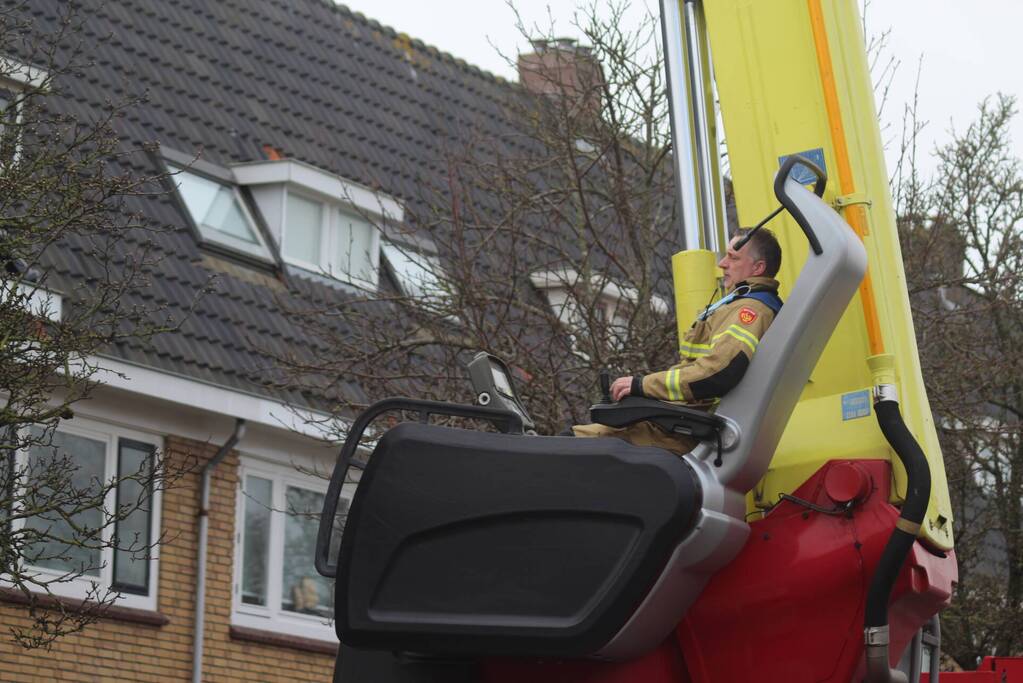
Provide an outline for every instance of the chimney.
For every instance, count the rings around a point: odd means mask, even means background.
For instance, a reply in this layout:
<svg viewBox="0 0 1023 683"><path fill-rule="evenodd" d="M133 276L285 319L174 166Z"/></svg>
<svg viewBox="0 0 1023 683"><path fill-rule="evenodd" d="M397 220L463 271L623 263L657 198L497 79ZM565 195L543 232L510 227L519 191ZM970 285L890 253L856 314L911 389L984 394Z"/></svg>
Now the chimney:
<svg viewBox="0 0 1023 683"><path fill-rule="evenodd" d="M599 111L600 87L603 83L602 69L593 56L589 47L578 45L576 40L569 38L556 38L551 40L543 39L530 41L534 52L518 56L519 81L528 92L553 98L565 98L594 113Z"/></svg>

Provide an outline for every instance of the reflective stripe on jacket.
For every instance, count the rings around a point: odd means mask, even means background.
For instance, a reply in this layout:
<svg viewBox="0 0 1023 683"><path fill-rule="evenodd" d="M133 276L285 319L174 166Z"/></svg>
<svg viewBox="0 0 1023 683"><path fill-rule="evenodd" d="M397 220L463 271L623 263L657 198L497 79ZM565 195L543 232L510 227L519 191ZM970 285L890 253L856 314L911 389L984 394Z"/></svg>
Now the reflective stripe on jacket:
<svg viewBox="0 0 1023 683"><path fill-rule="evenodd" d="M774 319L775 313L769 306L753 298L741 297L720 307L705 320L697 320L686 334L680 345L680 362L667 370L644 375L642 379L642 390L646 397L669 401L701 404L714 402L736 386L746 370L764 334ZM778 282L772 278L755 277L746 282L755 290L777 290Z"/></svg>

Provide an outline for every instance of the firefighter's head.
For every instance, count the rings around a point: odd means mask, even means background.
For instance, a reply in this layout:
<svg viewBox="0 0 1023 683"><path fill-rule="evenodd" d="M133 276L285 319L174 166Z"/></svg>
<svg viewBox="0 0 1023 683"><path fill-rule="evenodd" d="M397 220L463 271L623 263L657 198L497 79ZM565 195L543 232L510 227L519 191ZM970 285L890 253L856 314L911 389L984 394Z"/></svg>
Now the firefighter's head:
<svg viewBox="0 0 1023 683"><path fill-rule="evenodd" d="M731 239L725 255L718 263L724 274L724 285L727 292L739 283L756 276L775 277L781 265L781 248L774 234L765 227L755 231L749 241L739 251L734 248L737 243L746 236L749 230L741 230Z"/></svg>

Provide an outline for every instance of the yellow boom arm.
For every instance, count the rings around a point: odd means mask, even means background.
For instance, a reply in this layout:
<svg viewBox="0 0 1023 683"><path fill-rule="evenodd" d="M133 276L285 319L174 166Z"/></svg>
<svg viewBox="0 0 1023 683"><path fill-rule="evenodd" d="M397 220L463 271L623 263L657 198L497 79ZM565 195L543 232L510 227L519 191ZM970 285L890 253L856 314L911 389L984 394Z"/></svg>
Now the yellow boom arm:
<svg viewBox="0 0 1023 683"><path fill-rule="evenodd" d="M802 153L826 168L830 180L824 199L831 202L863 240L869 257L869 275L836 330L801 397L767 475L749 495L750 510L762 509L776 503L780 493L793 491L827 460L891 458L894 474L893 500L900 503L905 495L905 472L883 437L872 414L871 389L880 377L896 384L905 421L924 450L932 471L931 498L921 537L937 549L950 549L953 543L951 509L942 458L923 383L862 31L855 0L715 0L704 3L705 19L727 141L731 174L741 225L752 225L778 205L770 185L782 157ZM780 275L783 299L806 256L807 244L795 223L787 218L772 223L786 254ZM702 267L677 279L677 294L707 290L706 257L696 259ZM686 259L677 254L675 264L682 267ZM680 319L693 312L679 310Z"/></svg>

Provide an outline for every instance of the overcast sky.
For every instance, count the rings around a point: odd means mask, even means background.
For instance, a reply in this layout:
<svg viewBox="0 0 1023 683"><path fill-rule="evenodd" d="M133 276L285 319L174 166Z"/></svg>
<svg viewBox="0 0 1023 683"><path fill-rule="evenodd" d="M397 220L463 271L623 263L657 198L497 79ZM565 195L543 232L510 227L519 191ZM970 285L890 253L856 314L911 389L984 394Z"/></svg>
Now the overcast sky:
<svg viewBox="0 0 1023 683"><path fill-rule="evenodd" d="M890 28L889 51L900 63L885 112L889 138L898 132L904 104L912 99L920 59L919 112L928 123L923 139L924 152L947 140L950 127L962 130L973 120L980 100L999 91L1023 98L1023 3L1018 0L872 0L867 12L868 30L874 35ZM344 0L348 7L500 76L515 80L515 70L499 53L513 56L530 48L514 26L514 14L504 0ZM577 38L581 34L573 25L575 0L514 0L525 22L548 26L552 16L558 34ZM1013 144L1017 156L1023 157L1023 115L1017 115L1013 129ZM634 0L628 20L638 21L647 5L656 11L657 2Z"/></svg>

